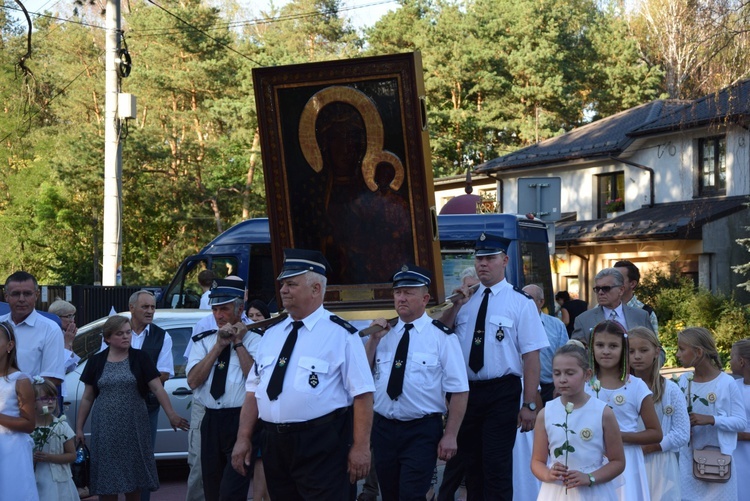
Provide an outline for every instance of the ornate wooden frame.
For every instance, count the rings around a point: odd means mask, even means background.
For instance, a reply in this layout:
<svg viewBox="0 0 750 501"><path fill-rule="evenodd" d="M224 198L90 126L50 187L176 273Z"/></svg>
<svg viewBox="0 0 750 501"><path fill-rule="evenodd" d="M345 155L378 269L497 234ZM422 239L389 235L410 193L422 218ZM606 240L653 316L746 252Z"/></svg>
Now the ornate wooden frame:
<svg viewBox="0 0 750 501"><path fill-rule="evenodd" d="M442 302L444 298L440 252L437 235L432 172L424 102L424 91L420 53L413 53L254 69L253 74L275 271L280 270L284 248L304 248L322 250L335 271L329 276L326 300L329 305L346 308L392 307L391 276L402 265L408 262L430 269L435 277L429 291L434 301Z"/></svg>

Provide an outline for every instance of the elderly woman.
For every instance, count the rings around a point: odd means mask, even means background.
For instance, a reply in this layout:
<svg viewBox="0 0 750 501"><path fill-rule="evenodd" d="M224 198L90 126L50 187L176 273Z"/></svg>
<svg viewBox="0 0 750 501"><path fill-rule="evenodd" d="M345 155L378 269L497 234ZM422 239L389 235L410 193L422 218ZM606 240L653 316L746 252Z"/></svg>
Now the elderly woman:
<svg viewBox="0 0 750 501"><path fill-rule="evenodd" d="M57 315L61 321L64 338L65 366L65 372L68 373L74 370L81 358L73 352L73 341L77 332L77 328L75 321L76 307L67 301L58 298L48 307L48 312Z"/></svg>
<svg viewBox="0 0 750 501"><path fill-rule="evenodd" d="M158 490L159 484L150 436L149 421L145 398L149 390L154 393L174 428L188 430L188 422L175 413L160 380L160 373L145 352L131 348L131 327L128 319L121 316L112 316L103 325L104 340L109 347L89 359L81 377L85 387L76 421L76 436L79 441L84 441L83 427L96 400L92 422L91 447L90 494L99 494L101 501L116 500L119 493L125 493L126 500L138 501L141 489Z"/></svg>

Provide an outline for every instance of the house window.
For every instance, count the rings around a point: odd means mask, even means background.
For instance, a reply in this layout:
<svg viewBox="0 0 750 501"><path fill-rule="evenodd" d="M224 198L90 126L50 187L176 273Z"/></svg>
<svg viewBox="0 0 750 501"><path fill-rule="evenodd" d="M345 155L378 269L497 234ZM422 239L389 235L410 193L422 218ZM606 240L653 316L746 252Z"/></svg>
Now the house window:
<svg viewBox="0 0 750 501"><path fill-rule="evenodd" d="M605 218L607 213L618 212L624 210L624 199L625 183L624 172L616 172L616 173L597 175L598 187L598 212L597 214L598 218Z"/></svg>
<svg viewBox="0 0 750 501"><path fill-rule="evenodd" d="M718 137L699 139L699 196L722 195L726 193L726 139L725 136Z"/></svg>

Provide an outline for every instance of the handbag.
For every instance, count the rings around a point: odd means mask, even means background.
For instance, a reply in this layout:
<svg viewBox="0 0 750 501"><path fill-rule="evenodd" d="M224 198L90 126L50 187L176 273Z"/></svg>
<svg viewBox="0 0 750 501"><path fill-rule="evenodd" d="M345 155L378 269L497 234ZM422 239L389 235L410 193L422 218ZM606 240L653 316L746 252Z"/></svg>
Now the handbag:
<svg viewBox="0 0 750 501"><path fill-rule="evenodd" d="M88 447L83 442L79 442L76 449L76 458L75 462L71 464L71 474L76 487L81 488L85 488L89 487L90 481L90 452Z"/></svg>
<svg viewBox="0 0 750 501"><path fill-rule="evenodd" d="M731 477L731 464L732 456L723 454L717 449L693 450L693 474L696 479L708 482L714 482L723 483L728 482Z"/></svg>

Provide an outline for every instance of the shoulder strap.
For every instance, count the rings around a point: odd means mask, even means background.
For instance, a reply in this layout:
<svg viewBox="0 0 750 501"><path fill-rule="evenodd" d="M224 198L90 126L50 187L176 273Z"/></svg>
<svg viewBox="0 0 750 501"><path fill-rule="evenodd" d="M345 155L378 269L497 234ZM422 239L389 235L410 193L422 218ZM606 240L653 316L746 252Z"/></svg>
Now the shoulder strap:
<svg viewBox="0 0 750 501"><path fill-rule="evenodd" d="M263 335L268 329L284 320L288 317L288 313L284 312L280 312L277 316L273 317L251 324L250 331Z"/></svg>
<svg viewBox="0 0 750 501"><path fill-rule="evenodd" d="M197 342L219 331L217 329L213 329L211 330L205 331L196 335L192 337L193 342Z"/></svg>
<svg viewBox="0 0 750 501"><path fill-rule="evenodd" d="M441 322L441 321L434 319L432 322L432 324L445 333L449 335L454 333L453 329L452 329Z"/></svg>
<svg viewBox="0 0 750 501"><path fill-rule="evenodd" d="M331 315L330 318L331 321L341 326L351 334L358 332L359 331L345 320L341 318L336 315Z"/></svg>
<svg viewBox="0 0 750 501"><path fill-rule="evenodd" d="M654 311L654 309L648 305L646 304L645 303L642 307L642 309L646 311L649 315L650 316Z"/></svg>
<svg viewBox="0 0 750 501"><path fill-rule="evenodd" d="M513 290L529 299L533 299L529 294L515 286L513 286Z"/></svg>

